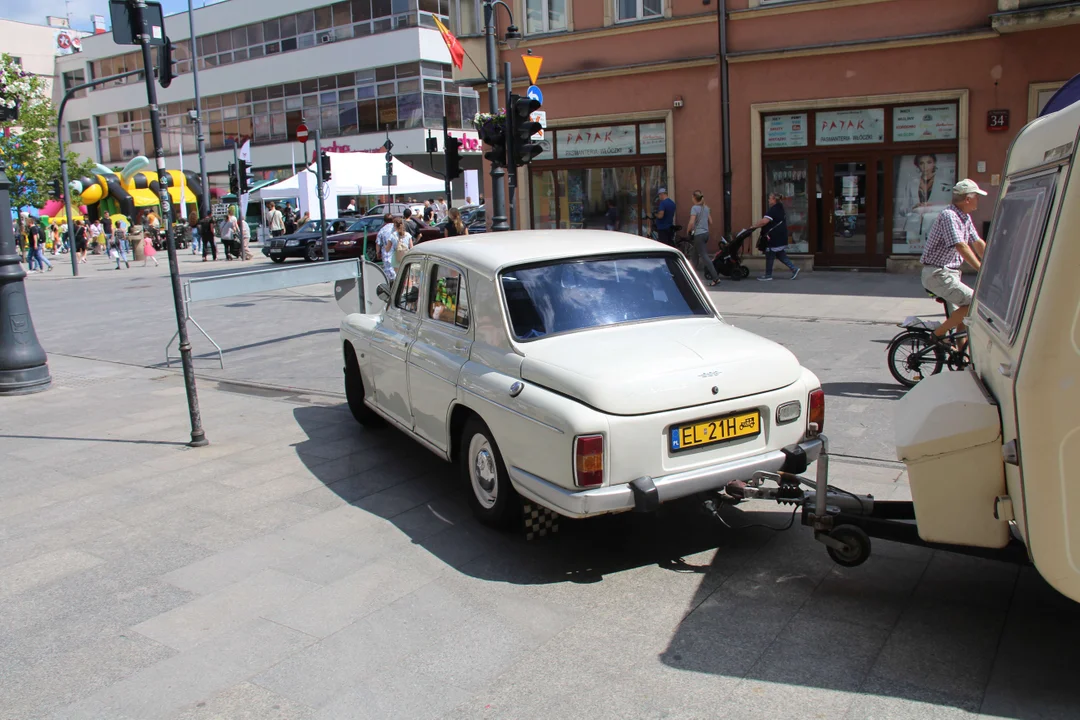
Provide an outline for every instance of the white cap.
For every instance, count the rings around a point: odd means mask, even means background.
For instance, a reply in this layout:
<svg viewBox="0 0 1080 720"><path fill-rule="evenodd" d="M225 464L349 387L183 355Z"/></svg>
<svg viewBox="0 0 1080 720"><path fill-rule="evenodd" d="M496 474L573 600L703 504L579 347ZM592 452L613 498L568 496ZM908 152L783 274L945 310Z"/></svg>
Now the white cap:
<svg viewBox="0 0 1080 720"><path fill-rule="evenodd" d="M658 194L667 194L667 191L665 187L662 187L657 190Z"/></svg>
<svg viewBox="0 0 1080 720"><path fill-rule="evenodd" d="M963 195L976 194L986 196L987 192L982 190L972 179L963 179L955 185L952 190L953 193L958 195L963 194Z"/></svg>

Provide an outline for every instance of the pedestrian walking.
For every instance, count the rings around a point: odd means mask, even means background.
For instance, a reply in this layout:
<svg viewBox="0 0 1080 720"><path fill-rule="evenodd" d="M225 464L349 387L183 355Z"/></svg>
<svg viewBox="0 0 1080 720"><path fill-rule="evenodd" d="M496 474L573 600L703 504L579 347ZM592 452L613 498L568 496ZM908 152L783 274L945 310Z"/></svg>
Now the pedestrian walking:
<svg viewBox="0 0 1080 720"><path fill-rule="evenodd" d="M218 235L221 239L224 252L225 260L228 261L235 257L239 257L239 253L234 246L239 230L233 209L230 207L226 218L222 220L219 229Z"/></svg>
<svg viewBox="0 0 1080 720"><path fill-rule="evenodd" d="M240 248L240 260L245 261L252 260L254 256L249 249L250 237L250 228L247 222L242 222L239 224L240 230L241 243Z"/></svg>
<svg viewBox="0 0 1080 720"><path fill-rule="evenodd" d="M267 205L266 223L272 237L279 237L285 233L284 217L273 202L269 202Z"/></svg>
<svg viewBox="0 0 1080 720"><path fill-rule="evenodd" d="M774 192L768 195L768 203L769 207L766 214L752 226L756 228L764 228L758 245L764 249L766 260L765 275L756 278L760 281L771 281L774 262L777 258L792 271L789 279L795 279L799 275L799 270L789 258L786 253L786 247L788 243L788 231L786 223L786 213L779 194Z"/></svg>
<svg viewBox="0 0 1080 720"><path fill-rule="evenodd" d="M394 261L394 252L396 245L394 218L393 214L387 213L384 216L384 225L379 231L376 238L376 242L382 262L384 272L389 280L393 282L396 276L396 271Z"/></svg>
<svg viewBox="0 0 1080 720"><path fill-rule="evenodd" d="M45 272L46 266L50 272L53 268L50 261L45 257L44 250L44 233L40 226L32 222L27 230L27 236L28 250L30 257L29 266L31 272ZM34 269L36 263L37 270Z"/></svg>
<svg viewBox="0 0 1080 720"><path fill-rule="evenodd" d="M100 220L103 235L107 240L112 238L114 229L111 216L106 212Z"/></svg>
<svg viewBox="0 0 1080 720"><path fill-rule="evenodd" d="M199 230L199 217L197 213L193 213L189 216L188 221L191 229L192 245L192 255L198 255L201 249L201 238Z"/></svg>
<svg viewBox="0 0 1080 720"><path fill-rule="evenodd" d="M298 220L297 214L295 213L290 205L286 205L283 220L286 235L290 235L296 232L298 226L297 222Z"/></svg>
<svg viewBox="0 0 1080 720"><path fill-rule="evenodd" d="M105 239L103 236L103 228L99 220L95 220L89 224L88 229L89 239L91 248L93 248L96 255L98 252L96 247L100 245L104 248L105 243Z"/></svg>
<svg viewBox="0 0 1080 720"><path fill-rule="evenodd" d="M156 258L156 250L154 247L152 239L152 234L144 234L143 241L144 262L143 267L147 267L149 261L153 261L155 267L160 266Z"/></svg>
<svg viewBox="0 0 1080 720"><path fill-rule="evenodd" d="M53 249L53 255L54 257L59 255L62 242L60 237L59 228L54 224L49 224L49 236Z"/></svg>
<svg viewBox="0 0 1080 720"><path fill-rule="evenodd" d="M120 218L115 222L114 231L114 235L119 233L121 251L126 255L131 254L132 250L128 233L129 224Z"/></svg>
<svg viewBox="0 0 1080 720"><path fill-rule="evenodd" d="M454 237L468 235L468 230L461 217L460 210L456 208L453 208L448 211L448 217L444 229L444 237Z"/></svg>
<svg viewBox="0 0 1080 720"><path fill-rule="evenodd" d="M696 189L693 193L693 204L689 221L688 229L697 252L699 260L704 266L705 272L709 279L709 286L717 286L720 282L720 278L711 260L708 250L709 233L712 222L710 209L705 203L703 193Z"/></svg>
<svg viewBox="0 0 1080 720"><path fill-rule="evenodd" d="M214 233L214 224L211 211L207 210L199 224L199 231L202 244L202 254L203 262L206 262L208 253L212 252L213 260L217 261L217 252Z"/></svg>
<svg viewBox="0 0 1080 720"><path fill-rule="evenodd" d="M76 220L74 225L75 243L75 249L77 256L78 262L86 264L87 260L88 241L87 236L87 230L82 220Z"/></svg>
<svg viewBox="0 0 1080 720"><path fill-rule="evenodd" d="M121 270L121 262L123 262L126 268L130 270L130 264L128 260L125 246L126 244L125 235L122 222L117 222L116 227L112 234L110 244L110 254L116 259L116 270Z"/></svg>
<svg viewBox="0 0 1080 720"><path fill-rule="evenodd" d="M393 220L393 227L394 243L392 255L395 272L400 266L405 254L413 247L413 239L406 226L403 218L398 217Z"/></svg>
<svg viewBox="0 0 1080 720"><path fill-rule="evenodd" d="M666 188L662 187L658 189L658 203L654 223L659 241L674 247L674 231L673 227L677 210L675 202L669 198Z"/></svg>

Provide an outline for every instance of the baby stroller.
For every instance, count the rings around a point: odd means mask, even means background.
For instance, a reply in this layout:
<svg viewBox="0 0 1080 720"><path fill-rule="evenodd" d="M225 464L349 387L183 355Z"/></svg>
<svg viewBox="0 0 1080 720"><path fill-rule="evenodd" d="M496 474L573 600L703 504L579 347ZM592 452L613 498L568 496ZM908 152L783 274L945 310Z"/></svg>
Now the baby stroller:
<svg viewBox="0 0 1080 720"><path fill-rule="evenodd" d="M713 259L713 267L720 275L735 280L740 280L749 276L749 268L741 263L741 252L743 241L754 232L756 228L745 228L737 233L733 239L728 241L721 238L720 248Z"/></svg>

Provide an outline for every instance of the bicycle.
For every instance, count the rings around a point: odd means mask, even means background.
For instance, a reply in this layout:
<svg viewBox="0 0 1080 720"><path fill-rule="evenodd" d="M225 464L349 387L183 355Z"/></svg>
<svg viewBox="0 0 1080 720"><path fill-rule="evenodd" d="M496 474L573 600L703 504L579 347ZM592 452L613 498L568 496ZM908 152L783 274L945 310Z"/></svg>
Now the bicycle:
<svg viewBox="0 0 1080 720"><path fill-rule="evenodd" d="M693 242L685 235L681 236L677 234L683 229L683 226L678 224L672 224L673 246L685 255L693 268L697 269L700 263L700 259L696 248ZM651 221L648 237L659 242L665 242L660 240L659 233L656 227L656 219L655 214L646 214L642 217Z"/></svg>
<svg viewBox="0 0 1080 720"><path fill-rule="evenodd" d="M964 370L971 362L967 347L967 333L954 330L947 334L948 343L936 342L932 335L940 323L928 322L919 318L909 318L898 326L906 328L892 339L887 348L887 356L890 373L900 384L910 388L928 375L939 374L946 366L951 370ZM928 295L942 305L946 320L950 315L948 305L943 299L928 291Z"/></svg>

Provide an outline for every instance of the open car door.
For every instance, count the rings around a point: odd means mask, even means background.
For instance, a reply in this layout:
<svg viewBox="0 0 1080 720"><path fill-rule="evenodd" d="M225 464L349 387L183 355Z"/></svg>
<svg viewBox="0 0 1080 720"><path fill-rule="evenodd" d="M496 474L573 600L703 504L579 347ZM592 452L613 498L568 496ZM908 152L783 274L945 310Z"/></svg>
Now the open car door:
<svg viewBox="0 0 1080 720"><path fill-rule="evenodd" d="M379 286L385 284L388 288L390 283L380 265L364 260L362 263L359 287L356 278L351 278L335 281L335 299L340 309L346 314L360 313L367 314L375 314L381 311L385 305L385 301L378 297L377 290Z"/></svg>

